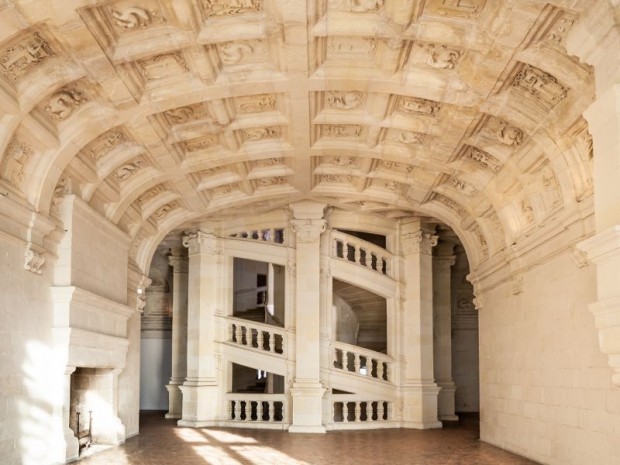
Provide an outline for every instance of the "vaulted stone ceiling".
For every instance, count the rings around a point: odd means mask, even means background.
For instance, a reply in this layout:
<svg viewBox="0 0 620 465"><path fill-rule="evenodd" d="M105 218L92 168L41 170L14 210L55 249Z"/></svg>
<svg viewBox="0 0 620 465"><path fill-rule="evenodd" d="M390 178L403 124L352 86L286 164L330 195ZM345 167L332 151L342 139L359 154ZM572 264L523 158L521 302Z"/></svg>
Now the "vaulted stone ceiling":
<svg viewBox="0 0 620 465"><path fill-rule="evenodd" d="M0 192L21 199L34 210L52 215L65 194L74 193L134 238L133 260L140 250L152 250L168 232L192 221L226 212L235 214L267 212L297 199L314 198L339 208L396 218L406 215L423 215L442 221L458 232L474 264L482 262L550 223L592 213L591 142L582 113L593 100L593 71L565 52L564 37L591 1L403 0L219 0L61 1L0 1Z"/></svg>

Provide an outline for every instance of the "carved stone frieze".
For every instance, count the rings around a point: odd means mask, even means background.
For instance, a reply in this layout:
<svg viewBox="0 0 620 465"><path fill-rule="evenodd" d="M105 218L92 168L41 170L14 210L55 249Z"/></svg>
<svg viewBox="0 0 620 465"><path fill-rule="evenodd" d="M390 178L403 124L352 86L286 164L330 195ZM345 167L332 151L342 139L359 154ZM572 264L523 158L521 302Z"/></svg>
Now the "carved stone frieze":
<svg viewBox="0 0 620 465"><path fill-rule="evenodd" d="M45 263L46 259L43 254L36 251L32 249L31 244L28 244L25 253L25 258L24 269L38 275L42 275L42 268Z"/></svg>
<svg viewBox="0 0 620 465"><path fill-rule="evenodd" d="M380 160L377 165L377 169L397 172L403 174L411 174L414 170L414 166L412 165L385 160Z"/></svg>
<svg viewBox="0 0 620 465"><path fill-rule="evenodd" d="M408 145L419 145L423 143L425 138L424 134L412 131L402 130L404 131L399 131L396 140L401 143Z"/></svg>
<svg viewBox="0 0 620 465"><path fill-rule="evenodd" d="M30 70L56 54L49 42L40 32L32 32L24 36L21 36L18 40L5 48L0 55L0 66L4 75L11 81L17 82Z"/></svg>
<svg viewBox="0 0 620 465"><path fill-rule="evenodd" d="M75 85L66 86L66 87L55 93L50 97L44 108L45 113L52 119L57 121L61 121L69 117L73 112L77 108L87 101L88 101L88 96Z"/></svg>
<svg viewBox="0 0 620 465"><path fill-rule="evenodd" d="M552 206L556 206L562 203L562 195L559 183L554 173L552 168L550 166L546 166L545 168L541 170L542 185L545 190L550 193L552 199Z"/></svg>
<svg viewBox="0 0 620 465"><path fill-rule="evenodd" d="M469 183L461 180L455 177L450 177L447 183L452 187L458 191L468 196L474 196L477 192L476 187Z"/></svg>
<svg viewBox="0 0 620 465"><path fill-rule="evenodd" d="M152 188L143 194L136 200L136 204L141 207L146 203L166 191L165 185L161 184Z"/></svg>
<svg viewBox="0 0 620 465"><path fill-rule="evenodd" d="M225 195L230 194L234 192L238 192L239 190L239 185L237 184L227 184L220 186L216 187L211 190L214 195Z"/></svg>
<svg viewBox="0 0 620 465"><path fill-rule="evenodd" d="M477 234L478 243L483 256L486 257L488 256L488 244L483 234L478 230Z"/></svg>
<svg viewBox="0 0 620 465"><path fill-rule="evenodd" d="M346 124L344 125L322 125L322 135L325 137L336 138L353 137L357 137L361 136L362 130L362 125L352 125Z"/></svg>
<svg viewBox="0 0 620 465"><path fill-rule="evenodd" d="M328 158L328 163L341 167L351 166L354 165L354 161L353 157L343 156L336 156Z"/></svg>
<svg viewBox="0 0 620 465"><path fill-rule="evenodd" d="M463 54L463 50L441 44L416 42L412 47L408 60L408 64L439 69L454 69L458 64Z"/></svg>
<svg viewBox="0 0 620 465"><path fill-rule="evenodd" d="M124 164L115 170L113 176L118 181L125 181L131 177L137 171L145 166L145 161L141 157L130 162Z"/></svg>
<svg viewBox="0 0 620 465"><path fill-rule="evenodd" d="M255 13L263 10L263 0L201 0L201 1L206 17L217 16L233 16L248 13Z"/></svg>
<svg viewBox="0 0 620 465"><path fill-rule="evenodd" d="M416 231L416 232L404 234L401 237L401 245L404 256L416 254L432 255L432 248L436 246L438 242L438 236L434 234L421 231Z"/></svg>
<svg viewBox="0 0 620 465"><path fill-rule="evenodd" d="M335 10L339 11L358 12L364 13L365 12L375 12L381 10L384 4L384 0L329 0L329 8Z"/></svg>
<svg viewBox="0 0 620 465"><path fill-rule="evenodd" d="M244 96L235 98L235 106L237 113L242 114L267 112L275 110L277 100L275 94L257 94L259 95Z"/></svg>
<svg viewBox="0 0 620 465"><path fill-rule="evenodd" d="M543 37L544 40L560 45L564 45L566 37L568 33L577 20L577 16L571 12L564 11Z"/></svg>
<svg viewBox="0 0 620 465"><path fill-rule="evenodd" d="M141 74L146 81L150 81L162 79L189 72L190 69L181 51L159 55L136 61Z"/></svg>
<svg viewBox="0 0 620 465"><path fill-rule="evenodd" d="M97 161L115 147L129 140L127 134L120 128L113 128L102 134L89 143L87 145L82 151L89 156L95 161Z"/></svg>
<svg viewBox="0 0 620 465"><path fill-rule="evenodd" d="M18 138L14 137L8 145L3 157L3 177L9 181L10 183L19 188L22 186L25 176L26 168L35 153L32 148Z"/></svg>
<svg viewBox="0 0 620 465"><path fill-rule="evenodd" d="M397 110L403 113L412 114L417 114L435 117L441 108L441 104L435 101L414 97L402 96L398 98L397 105Z"/></svg>
<svg viewBox="0 0 620 465"><path fill-rule="evenodd" d="M155 24L166 24L166 19L158 9L144 7L143 5L133 5L122 2L118 2L112 5L109 11L117 30L121 33L140 29L144 29Z"/></svg>
<svg viewBox="0 0 620 465"><path fill-rule="evenodd" d="M364 95L360 92L354 92L328 91L325 96L326 106L327 108L344 110L350 110L362 106L365 101Z"/></svg>
<svg viewBox="0 0 620 465"><path fill-rule="evenodd" d="M341 175L328 174L327 175L323 175L320 179L321 183L336 184L350 184L352 179L351 176Z"/></svg>
<svg viewBox="0 0 620 465"><path fill-rule="evenodd" d="M182 240L182 245L187 248L190 256L197 253L204 253L214 255L218 255L223 253L220 244L219 238L214 233L197 230L199 231L187 232Z"/></svg>
<svg viewBox="0 0 620 465"><path fill-rule="evenodd" d="M526 199L522 200L520 204L521 212L525 221L527 225L531 225L535 222L535 218L533 209L531 205Z"/></svg>
<svg viewBox="0 0 620 465"><path fill-rule="evenodd" d="M512 84L513 86L524 90L535 97L538 100L550 106L554 106L566 98L569 89L563 85L552 75L540 69L526 63L515 77Z"/></svg>
<svg viewBox="0 0 620 465"><path fill-rule="evenodd" d="M164 205L159 208L153 213L153 217L157 220L160 221L164 219L170 212L178 207L178 204L175 202L171 202L169 203Z"/></svg>
<svg viewBox="0 0 620 465"><path fill-rule="evenodd" d="M286 184L287 182L286 178L282 176L277 176L279 177L261 178L257 179L256 182L257 188L263 188L279 186Z"/></svg>
<svg viewBox="0 0 620 465"><path fill-rule="evenodd" d="M463 213L463 208L456 202L448 197L445 196L441 194L435 193L434 192L432 200L435 201L439 202L451 209L459 213Z"/></svg>
<svg viewBox="0 0 620 465"><path fill-rule="evenodd" d="M282 131L280 127L276 126L270 126L272 127L256 128L249 128L240 130L240 134L243 142L252 141L257 141L267 139L276 139L282 137Z"/></svg>
<svg viewBox="0 0 620 465"><path fill-rule="evenodd" d="M180 124L203 119L212 119L211 113L210 113L207 102L200 102L195 104L175 108L167 110L163 114L170 124Z"/></svg>
<svg viewBox="0 0 620 465"><path fill-rule="evenodd" d="M296 243L318 243L320 239L320 235L326 230L327 224L326 220L322 219L291 219L290 222L292 228L296 235Z"/></svg>
<svg viewBox="0 0 620 465"><path fill-rule="evenodd" d="M251 167L254 168L265 168L282 165L284 164L284 160L281 158L267 158L265 159L252 161L251 163Z"/></svg>

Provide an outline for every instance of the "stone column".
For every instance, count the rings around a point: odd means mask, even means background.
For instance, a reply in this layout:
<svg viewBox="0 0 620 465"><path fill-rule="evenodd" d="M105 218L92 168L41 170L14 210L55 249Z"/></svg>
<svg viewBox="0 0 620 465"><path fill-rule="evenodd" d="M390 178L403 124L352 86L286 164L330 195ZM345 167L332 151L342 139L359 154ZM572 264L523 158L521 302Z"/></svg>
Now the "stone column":
<svg viewBox="0 0 620 465"><path fill-rule="evenodd" d="M419 220L411 220L402 224L401 235L401 246L403 254L404 299L403 319L401 327L402 354L404 359L404 370L401 382L401 390L403 406L403 414L402 427L422 429L442 427L437 415L437 407L439 388L434 381L433 356L433 299L432 248L437 244L437 238L430 229L424 228Z"/></svg>
<svg viewBox="0 0 620 465"><path fill-rule="evenodd" d="M322 421L322 398L325 391L320 380L320 237L326 228L326 222L323 217L325 205L316 202L302 201L291 205L293 216L291 225L296 235L296 294L295 298L296 330L296 351L295 380L290 390L292 398L292 423L288 432L321 433L326 431Z"/></svg>
<svg viewBox="0 0 620 465"><path fill-rule="evenodd" d="M452 421L459 420L455 413L455 396L456 388L452 375L452 316L451 293L451 268L455 263L455 257L452 253L454 245L450 243L442 243L437 247L438 255L433 257L433 299L434 315L433 319L434 339L434 376L437 384L441 389L438 396L438 410L439 420Z"/></svg>
<svg viewBox="0 0 620 465"><path fill-rule="evenodd" d="M184 248L174 246L169 257L169 263L173 269L172 324L172 331L171 378L169 383L166 387L169 394L169 410L165 418L180 419L182 411L182 395L180 387L183 383L187 375L187 312L188 290L188 259Z"/></svg>
<svg viewBox="0 0 620 465"><path fill-rule="evenodd" d="M187 377L180 388L182 393L182 417L177 423L181 426L201 427L213 425L216 418L219 399L218 398L217 370L215 339L215 316L218 299L219 256L221 252L219 240L213 233L198 230L184 237L183 243L189 250L188 286Z"/></svg>
<svg viewBox="0 0 620 465"><path fill-rule="evenodd" d="M588 123L588 130L592 137L590 141L586 130L582 134L582 144L586 146L586 155L593 165L594 203L596 235L577 245L596 266L597 278L597 301L591 304L589 308L593 314L601 351L607 355L609 364L613 370L612 382L620 388L620 287L618 283L620 268L620 194L618 187L620 180L620 92L620 27L617 19L620 14L620 6L615 2L596 2L570 32L567 38L567 51L594 67L597 99L583 114ZM573 182L580 180L572 170ZM588 263L577 257L577 262Z"/></svg>

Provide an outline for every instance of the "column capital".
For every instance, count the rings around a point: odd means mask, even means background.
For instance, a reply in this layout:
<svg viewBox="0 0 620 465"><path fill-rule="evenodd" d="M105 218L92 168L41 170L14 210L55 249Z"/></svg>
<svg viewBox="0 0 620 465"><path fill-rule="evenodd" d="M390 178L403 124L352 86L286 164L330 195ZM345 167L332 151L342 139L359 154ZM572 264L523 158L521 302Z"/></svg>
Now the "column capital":
<svg viewBox="0 0 620 465"><path fill-rule="evenodd" d="M215 255L221 253L221 250L219 246L219 241L217 236L211 232L207 232L199 230L196 231L186 232L183 238L182 243L184 247L188 248L188 253L191 255L199 253L206 253Z"/></svg>
<svg viewBox="0 0 620 465"><path fill-rule="evenodd" d="M437 256L433 256L433 271L439 274L447 274L449 275L451 271L451 267L456 263L456 259L455 255L448 255L446 256L442 255Z"/></svg>
<svg viewBox="0 0 620 465"><path fill-rule="evenodd" d="M169 265L173 267L173 273L188 273L188 258L183 248L178 247L174 247L170 249L170 254L168 258Z"/></svg>
<svg viewBox="0 0 620 465"><path fill-rule="evenodd" d="M296 241L299 243L315 243L319 242L320 236L326 229L326 220L322 219L291 219L290 223L293 230L296 234Z"/></svg>
<svg viewBox="0 0 620 465"><path fill-rule="evenodd" d="M414 231L416 232L406 233L401 236L401 244L404 255L418 254L431 255L432 253L432 248L437 245L438 240L438 236L434 234L421 231Z"/></svg>

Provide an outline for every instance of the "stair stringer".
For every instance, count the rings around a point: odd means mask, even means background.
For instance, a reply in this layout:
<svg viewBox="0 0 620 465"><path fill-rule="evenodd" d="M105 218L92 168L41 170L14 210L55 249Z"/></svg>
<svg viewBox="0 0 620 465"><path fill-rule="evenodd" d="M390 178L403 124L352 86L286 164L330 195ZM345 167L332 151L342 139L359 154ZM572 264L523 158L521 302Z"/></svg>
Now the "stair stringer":
<svg viewBox="0 0 620 465"><path fill-rule="evenodd" d="M332 258L329 265L332 277L339 280L358 286L374 293L388 299L393 299L397 294L398 286L398 282L388 276L358 265L342 259L334 259Z"/></svg>
<svg viewBox="0 0 620 465"><path fill-rule="evenodd" d="M289 371L289 363L284 356L256 349L249 348L246 346L233 343L220 342L223 361L235 363L259 370L263 370L272 373L283 376L287 379Z"/></svg>
<svg viewBox="0 0 620 465"><path fill-rule="evenodd" d="M398 390L396 386L389 382L375 379L342 370L334 369L324 370L322 375L323 382L331 388L349 392L358 396L367 397L372 400L384 400L393 402L397 400L398 396ZM331 396L338 396L337 394Z"/></svg>

